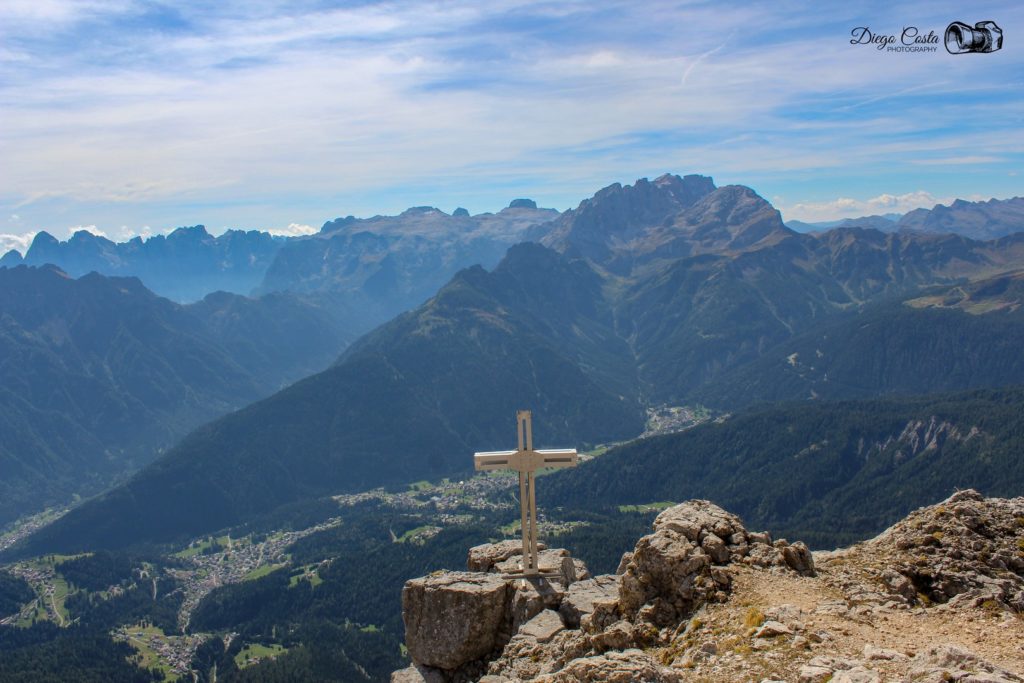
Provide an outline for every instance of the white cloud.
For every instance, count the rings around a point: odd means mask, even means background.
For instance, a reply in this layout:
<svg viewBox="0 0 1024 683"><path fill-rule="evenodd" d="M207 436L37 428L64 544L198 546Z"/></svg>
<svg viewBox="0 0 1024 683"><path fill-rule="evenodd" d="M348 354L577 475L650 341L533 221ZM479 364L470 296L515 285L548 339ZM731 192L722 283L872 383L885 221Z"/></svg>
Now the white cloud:
<svg viewBox="0 0 1024 683"><path fill-rule="evenodd" d="M107 233L97 228L97 226L93 224L94 225L81 225L68 227L67 231L68 237L78 232L87 232L99 237L108 238Z"/></svg>
<svg viewBox="0 0 1024 683"><path fill-rule="evenodd" d="M818 222L892 213L905 213L918 208L932 209L938 204L948 205L956 198L952 197L937 198L932 193L922 190L897 195L885 193L866 199L857 199L846 197L841 197L831 200L815 202L798 202L791 205L782 205L778 207L786 220L798 220L806 222ZM981 195L972 194L960 198L975 201L983 199Z"/></svg>
<svg viewBox="0 0 1024 683"><path fill-rule="evenodd" d="M507 195L552 195L551 204L573 203L604 183L664 171L724 173L741 182L839 174L869 176L883 158L888 166L922 177L951 159L978 166L1022 148L1018 99L1010 97L1023 60L1007 50L996 61L888 55L854 47L833 28L861 10L833 6L826 12L796 12L775 2L722 9L710 3L552 3L520 1L431 3L414 1L318 11L270 0L177 6L186 29L161 31L103 29L99 20L143 15L150 3L17 0L0 5L0 45L21 63L0 52L0 155L7 168L0 208L18 209L29 224L50 229L44 212L54 204L111 203L109 223L87 213L113 235L121 224L181 224L185 206L229 212L195 219L225 225L315 223L339 212L361 214L395 211L414 203L456 203L475 186L517 188ZM879 8L877 22L904 20L905 10ZM912 13L923 24L947 10L922 6ZM70 33L68 46L54 44L54 26ZM89 40L67 28L88 20ZM1006 9L1007 21L1022 16L1020 9ZM894 186L879 178L877 189Z"/></svg>
<svg viewBox="0 0 1024 683"><path fill-rule="evenodd" d="M24 256L33 239L37 233L35 231L23 234L16 234L0 233L0 255L7 253L11 249L17 250Z"/></svg>
<svg viewBox="0 0 1024 683"><path fill-rule="evenodd" d="M286 236L293 236L310 235L319 232L319 229L309 225L294 223L290 223L286 227L268 228L266 231L273 235Z"/></svg>

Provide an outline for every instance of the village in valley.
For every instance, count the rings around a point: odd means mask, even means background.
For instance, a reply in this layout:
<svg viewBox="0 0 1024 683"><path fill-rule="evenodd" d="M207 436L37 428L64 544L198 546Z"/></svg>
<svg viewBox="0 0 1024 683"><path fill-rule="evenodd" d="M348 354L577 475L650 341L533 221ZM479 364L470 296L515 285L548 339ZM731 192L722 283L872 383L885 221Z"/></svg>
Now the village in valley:
<svg viewBox="0 0 1024 683"><path fill-rule="evenodd" d="M173 579L183 598L177 616L177 632L170 633L148 622L120 625L111 632L113 638L128 643L137 653L137 663L147 669L160 669L168 682L188 675L197 649L207 639L220 636L227 646L238 634L189 633L191 617L204 598L217 588L259 579L281 569L292 573L292 581L307 580L314 586L319 583L319 573L331 560L307 566L294 566L288 549L299 540L344 524L347 509L366 504L394 512L416 524L404 531L390 531L391 542L423 545L444 529L472 524L492 513L507 517L508 522L496 530L506 538L516 538L521 532L518 476L511 470L479 472L466 478L416 482L401 490L378 488L360 493L333 495L339 514L300 530L283 529L266 534L233 536L229 533L200 537L167 556L167 567L148 566L133 577L133 582L149 584L156 600L158 574ZM26 627L45 619L65 628L76 621L65 605L67 598L81 590L61 576L60 564L77 556L52 555L17 562L3 568L28 583L36 596L16 614L0 615L0 624ZM701 409L663 407L651 412L647 432L661 433L689 428L709 418ZM0 535L0 549L7 548L67 512L62 509L27 518ZM540 509L536 523L542 537L564 534L589 523L584 521L551 519ZM238 659L241 668L285 652L278 645L247 644ZM132 585L112 585L94 595L99 601L118 596ZM611 446L603 445L577 455L580 463L602 455ZM554 470L542 469L536 475L542 477Z"/></svg>

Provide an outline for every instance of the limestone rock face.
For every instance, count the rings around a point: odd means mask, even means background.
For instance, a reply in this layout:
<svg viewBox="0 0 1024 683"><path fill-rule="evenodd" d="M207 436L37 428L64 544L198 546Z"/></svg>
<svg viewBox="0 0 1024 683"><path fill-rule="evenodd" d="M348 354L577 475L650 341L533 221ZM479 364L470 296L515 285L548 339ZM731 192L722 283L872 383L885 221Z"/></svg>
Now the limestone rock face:
<svg viewBox="0 0 1024 683"><path fill-rule="evenodd" d="M395 683L487 681L491 683L622 681L738 680L776 681L781 657L788 658L786 681L806 683L937 683L951 680L982 683L1024 683L1024 671L1014 665L1024 651L1024 621L1024 499L985 499L973 491L962 491L937 506L920 509L875 539L841 550L812 554L805 545L746 530L738 517L705 500L693 500L661 512L649 533L624 555L616 574L589 577L585 566L562 549L544 549L540 564L559 572L556 578L523 580L505 576L519 565L520 545L516 542L475 547L468 564L487 573L448 573L410 581L402 598L406 604L407 644L415 665L395 674ZM967 633L980 644L980 656L939 639L962 618ZM884 622L889 626L864 643L862 627Z"/></svg>
<svg viewBox="0 0 1024 683"><path fill-rule="evenodd" d="M734 560L742 560L749 552L749 537L740 519L708 501L694 500L668 509L659 514L654 523L654 533L640 539L628 560L624 558L619 596L620 607L624 613L635 614L659 627L674 625L704 603L725 598L731 580L727 571L718 568ZM786 565L782 550L764 545L766 563ZM803 564L813 566L809 552L794 551L793 555Z"/></svg>
<svg viewBox="0 0 1024 683"><path fill-rule="evenodd" d="M406 583L402 594L403 614L406 630L406 645L413 661L424 666L453 670L462 665L485 656L502 643L502 634L508 632L511 589L507 581L494 574L463 572L444 572L439 574L411 580Z"/></svg>
<svg viewBox="0 0 1024 683"><path fill-rule="evenodd" d="M991 601L1019 612L1024 611L1024 497L1012 499L985 498L975 490L963 490L941 503L918 510L866 544L870 550L892 558L892 566L880 577L890 592L912 603L919 592L932 603L967 602L976 606Z"/></svg>

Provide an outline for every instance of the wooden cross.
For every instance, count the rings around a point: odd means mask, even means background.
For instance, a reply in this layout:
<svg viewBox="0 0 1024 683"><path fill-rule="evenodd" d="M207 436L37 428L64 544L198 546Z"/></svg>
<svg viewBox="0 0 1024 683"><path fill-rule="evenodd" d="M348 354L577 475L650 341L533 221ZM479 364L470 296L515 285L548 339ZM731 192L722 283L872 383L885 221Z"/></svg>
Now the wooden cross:
<svg viewBox="0 0 1024 683"><path fill-rule="evenodd" d="M537 523L535 492L535 472L541 468L574 467L577 463L577 453L575 449L533 450L531 410L519 410L517 414L518 449L513 451L476 452L474 456L475 469L479 471L509 469L518 471L519 478L523 556L521 571L523 576L542 576L538 566Z"/></svg>

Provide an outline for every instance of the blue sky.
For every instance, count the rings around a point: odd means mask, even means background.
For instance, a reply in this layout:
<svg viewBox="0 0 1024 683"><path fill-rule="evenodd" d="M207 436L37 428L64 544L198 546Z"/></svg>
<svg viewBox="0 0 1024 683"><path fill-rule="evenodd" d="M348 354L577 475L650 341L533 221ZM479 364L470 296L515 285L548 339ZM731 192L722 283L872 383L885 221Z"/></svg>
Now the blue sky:
<svg viewBox="0 0 1024 683"><path fill-rule="evenodd" d="M62 238L82 226L118 239L204 222L215 233L229 227L302 233L336 216L394 213L414 204L492 212L521 195L560 209L570 208L602 186L670 172L711 174L718 184L748 184L780 208L787 219L813 220L906 210L958 198L1020 196L1024 156L1024 8L1020 3L870 2L536 2L530 1L341 3L262 0L158 3L127 0L5 0L0 6L0 247L21 245L41 228ZM991 55L948 55L940 42L935 53L893 53L849 42L856 26L898 36L906 25L941 34L952 20L994 20L1004 29L1004 49Z"/></svg>

